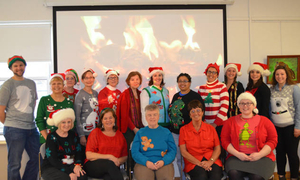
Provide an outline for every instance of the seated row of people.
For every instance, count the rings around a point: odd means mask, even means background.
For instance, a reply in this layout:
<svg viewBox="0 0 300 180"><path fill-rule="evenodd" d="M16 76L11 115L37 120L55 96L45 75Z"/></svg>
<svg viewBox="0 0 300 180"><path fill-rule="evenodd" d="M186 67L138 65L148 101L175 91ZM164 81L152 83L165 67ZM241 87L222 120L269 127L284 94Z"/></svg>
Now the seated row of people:
<svg viewBox="0 0 300 180"><path fill-rule="evenodd" d="M43 164L42 172L42 176L45 180L50 179L86 179L87 175L95 178L114 179L119 180L124 179L118 167L125 162L128 156L127 145L125 138L117 128L116 122L117 118L115 112L109 108L103 110L100 116L100 122L97 127L90 134L87 142L86 151L86 159L84 162L82 148L78 136L71 130L75 119L74 111L70 108L56 111L51 113L47 121L51 125L58 126L58 129L48 135L46 143L46 157ZM225 169L230 179L240 179L247 175L250 179L268 179L273 173L275 165L275 158L273 151L277 144L277 134L274 126L270 120L263 116L257 115L258 111L256 107L257 103L255 98L250 92L244 92L238 98L238 105L242 114L230 118L224 125L221 135L222 145L229 153L225 165ZM180 129L179 142L180 151L184 159L185 163L184 171L189 174L192 180L201 179L220 180L222 177L222 163L219 157L221 151L221 147L218 135L214 127L202 121L205 110L203 104L197 100L192 100L188 105L188 110L192 121ZM175 158L177 149L171 132L158 124L159 116L159 106L151 104L146 106L145 111L146 119L148 126L140 129L135 136L132 145L131 151L133 159L136 163L134 167L134 174L137 180L150 180L159 179L172 180L174 176L174 168L172 163Z"/></svg>

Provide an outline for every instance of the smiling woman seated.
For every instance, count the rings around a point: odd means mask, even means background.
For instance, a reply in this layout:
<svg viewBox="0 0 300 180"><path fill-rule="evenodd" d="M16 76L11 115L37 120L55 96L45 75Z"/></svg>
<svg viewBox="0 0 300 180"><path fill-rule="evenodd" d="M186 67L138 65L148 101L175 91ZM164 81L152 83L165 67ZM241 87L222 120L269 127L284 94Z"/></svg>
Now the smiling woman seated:
<svg viewBox="0 0 300 180"><path fill-rule="evenodd" d="M87 142L86 151L86 157L88 161L85 164L85 169L89 177L98 178L117 180L122 180L123 178L122 174L119 168L120 165L124 163L127 159L127 146L126 141L122 133L116 129L118 129L115 123L117 118L114 110L110 108L105 108L107 109L102 110L100 117L100 121L97 127L90 134Z"/></svg>
<svg viewBox="0 0 300 180"><path fill-rule="evenodd" d="M156 179L173 180L174 174L174 170L172 162L175 158L176 152L176 146L171 132L167 129L158 125L159 116L159 106L152 104L145 106L145 116L148 123L148 126L140 129L137 133L134 139L132 146L132 156L136 163L134 170L134 174L137 180L152 180Z"/></svg>
<svg viewBox="0 0 300 180"><path fill-rule="evenodd" d="M273 151L277 144L277 132L272 122L267 118L263 116L257 115L258 111L256 107L257 103L255 97L249 92L244 92L238 97L237 104L240 110L241 114L230 118L225 123L222 130L221 137L222 147L229 152L225 165L225 169L228 174L230 180L242 179L244 177L249 177L250 180L259 180L268 179L273 174L275 165L275 156Z"/></svg>
<svg viewBox="0 0 300 180"><path fill-rule="evenodd" d="M58 129L47 136L46 143L46 156L43 162L42 167L42 176L44 180L87 180L87 177L82 167L84 153L80 144L79 139L76 133L70 129L74 128L74 123L75 117L74 110L70 108L66 108L51 113L47 121L49 125L58 127Z"/></svg>

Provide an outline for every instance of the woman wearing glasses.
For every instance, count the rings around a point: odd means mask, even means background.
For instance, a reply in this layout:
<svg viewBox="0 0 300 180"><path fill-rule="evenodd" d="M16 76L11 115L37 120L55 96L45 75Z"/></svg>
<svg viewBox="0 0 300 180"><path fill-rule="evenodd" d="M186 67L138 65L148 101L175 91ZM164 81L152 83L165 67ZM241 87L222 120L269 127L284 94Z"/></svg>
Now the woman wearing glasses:
<svg viewBox="0 0 300 180"><path fill-rule="evenodd" d="M119 74L116 70L110 69L106 71L105 77L107 84L99 93L98 97L99 107L99 112L100 112L105 108L110 108L114 110L116 113L117 106L117 102L119 97L121 93L121 91L115 87L118 85L119 81Z"/></svg>
<svg viewBox="0 0 300 180"><path fill-rule="evenodd" d="M273 174L275 165L275 156L273 152L277 144L277 132L272 122L266 117L258 115L258 110L256 107L257 103L255 98L250 92L244 92L238 97L237 104L242 114L229 118L225 123L222 130L221 137L222 146L229 153L225 164L225 168L230 180L236 180L243 179L243 177L249 177L250 180L267 180Z"/></svg>
<svg viewBox="0 0 300 180"><path fill-rule="evenodd" d="M188 173L192 180L204 179L209 180L220 180L222 177L222 163L219 157L221 150L219 138L215 129L215 128L206 123L202 122L202 118L204 114L204 107L202 103L198 100L192 100L188 105L189 115L192 121L180 129L179 144L181 153L184 158L185 166L184 171Z"/></svg>
<svg viewBox="0 0 300 180"><path fill-rule="evenodd" d="M76 96L76 95L79 91L79 90L74 88L74 85L78 84L78 85L80 84L79 79L77 72L73 69L67 69L65 72L65 85L63 91L63 96L67 98L73 102L73 104Z"/></svg>
<svg viewBox="0 0 300 180"><path fill-rule="evenodd" d="M76 116L77 123L76 127L80 140L80 144L84 146L86 146L87 138L91 131L96 128L97 125L99 121L98 114L98 99L97 101L98 93L94 90L92 89L95 79L96 76L97 78L97 73L96 73L91 69L85 69L81 77L82 79L82 83L84 84L84 88L80 90L76 96L75 101L74 107Z"/></svg>
<svg viewBox="0 0 300 180"><path fill-rule="evenodd" d="M180 91L174 95L169 109L169 115L171 124L170 129L172 133L177 149L176 159L179 170L181 169L181 154L179 148L178 144L179 138L179 132L182 126L183 126L190 123L191 122L191 118L189 114L188 107L189 102L193 100L199 100L203 106L204 108L204 102L200 95L196 92L190 89L191 83L191 78L189 74L185 73L178 74L177 81ZM181 178L185 180L183 172L181 173ZM176 170L178 168L175 168L175 172ZM183 168L185 166L183 165L182 165Z"/></svg>
<svg viewBox="0 0 300 180"><path fill-rule="evenodd" d="M207 83L203 85L201 85L198 92L204 100L205 106L205 121L215 127L219 135L220 135L221 129L224 121L227 120L227 115L229 100L228 94L227 90L226 85L218 81L219 70L219 66L215 63L214 64L210 63L207 67L204 73L206 74L207 78Z"/></svg>

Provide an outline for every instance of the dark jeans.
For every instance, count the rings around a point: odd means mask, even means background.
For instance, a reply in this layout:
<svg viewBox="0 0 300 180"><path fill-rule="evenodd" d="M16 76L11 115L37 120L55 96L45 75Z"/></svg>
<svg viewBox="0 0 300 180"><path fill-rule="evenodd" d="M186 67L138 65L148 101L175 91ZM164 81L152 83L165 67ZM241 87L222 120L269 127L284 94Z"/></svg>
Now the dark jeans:
<svg viewBox="0 0 300 180"><path fill-rule="evenodd" d="M285 175L286 159L286 154L288 157L290 170L291 174L291 178L298 178L299 163L298 150L299 138L295 138L294 135L294 125L289 125L291 126L283 127L284 128L276 127L276 128L278 136L278 143L276 149L276 156L277 170L279 175Z"/></svg>
<svg viewBox="0 0 300 180"><path fill-rule="evenodd" d="M219 166L215 164L211 165L212 169L211 171L207 171L201 167L196 165L194 169L188 172L191 178L191 180L220 180L222 177L222 168Z"/></svg>
<svg viewBox="0 0 300 180"><path fill-rule="evenodd" d="M21 129L12 127L8 127L4 126L4 131L3 131L7 146L8 152L8 164L7 169L8 177L7 175L8 180L22 180L19 172L21 165L22 156L24 149L25 149L29 157L29 161L27 162L25 170L22 179L25 180L32 180L37 179L39 167L38 158L39 149L40 145L39 140L39 134L36 128L28 130L29 129Z"/></svg>
<svg viewBox="0 0 300 180"><path fill-rule="evenodd" d="M54 167L49 167L42 170L42 178L45 180L70 180L69 174L66 173ZM88 180L88 178L86 174L83 176L81 176L76 179L78 180Z"/></svg>
<svg viewBox="0 0 300 180"><path fill-rule="evenodd" d="M114 163L114 162L107 159L100 159L93 161L89 161L85 163L84 168L89 177L98 178L102 178L105 180L123 180L123 177L121 172L119 168Z"/></svg>

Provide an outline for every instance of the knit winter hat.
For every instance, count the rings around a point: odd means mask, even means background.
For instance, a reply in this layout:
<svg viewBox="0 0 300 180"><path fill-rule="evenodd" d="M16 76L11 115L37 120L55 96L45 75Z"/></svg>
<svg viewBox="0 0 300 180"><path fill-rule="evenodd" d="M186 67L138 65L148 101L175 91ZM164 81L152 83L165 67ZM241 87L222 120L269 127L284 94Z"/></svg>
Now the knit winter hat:
<svg viewBox="0 0 300 180"><path fill-rule="evenodd" d="M16 55L14 56L10 58L9 57L7 64L8 62L8 68L10 69L13 63L17 61L20 61L24 63L26 67L26 65L27 65L25 60L22 56L18 56Z"/></svg>
<svg viewBox="0 0 300 180"><path fill-rule="evenodd" d="M81 73L83 74L88 71L89 71L93 74L93 78L94 76L96 78L98 75L95 71L90 68L85 68L83 72Z"/></svg>
<svg viewBox="0 0 300 180"><path fill-rule="evenodd" d="M272 73L268 70L268 66L265 64L257 62L255 62L248 68L247 73L248 73L252 70L256 70L260 72L262 76L268 76Z"/></svg>
<svg viewBox="0 0 300 180"><path fill-rule="evenodd" d="M55 112L50 113L50 114L47 120L47 124L51 126L55 126L57 127L60 122L66 119L70 118L72 121L73 124L75 120L75 114L73 109L71 108L66 108L64 109L60 109L53 111Z"/></svg>
<svg viewBox="0 0 300 180"><path fill-rule="evenodd" d="M54 77L58 77L62 79L63 83L65 80L65 74L63 73L53 73L51 74L50 83L51 81Z"/></svg>
<svg viewBox="0 0 300 180"><path fill-rule="evenodd" d="M165 74L162 67L150 67L149 70L149 77L152 77L152 75L158 72L162 74L164 78L164 76Z"/></svg>
<svg viewBox="0 0 300 180"><path fill-rule="evenodd" d="M207 75L207 70L211 67L215 68L217 70L218 76L220 71L219 69L219 65L215 64L217 63L212 64L214 63L210 63L210 65L209 63L206 69L205 68L204 74Z"/></svg>
<svg viewBox="0 0 300 180"><path fill-rule="evenodd" d="M258 114L259 111L258 110L256 106L257 104L256 98L248 91L247 91L243 93L242 93L238 96L237 103L238 107L240 106L239 104L241 100L245 99L247 100L251 100L249 101L253 102L255 108L253 110L254 113Z"/></svg>
<svg viewBox="0 0 300 180"><path fill-rule="evenodd" d="M69 74L74 76L75 80L76 83L79 84L80 84L80 81L77 73L74 69L70 68L72 69L68 69L65 71L65 75L68 75Z"/></svg>
<svg viewBox="0 0 300 180"><path fill-rule="evenodd" d="M110 75L115 75L119 77L120 73L119 75L118 71L112 69L108 69L105 74L106 82L108 78Z"/></svg>
<svg viewBox="0 0 300 180"><path fill-rule="evenodd" d="M224 71L225 72L230 68L234 68L236 71L238 76L241 76L242 75L241 68L241 64L237 63L228 63L225 68Z"/></svg>

